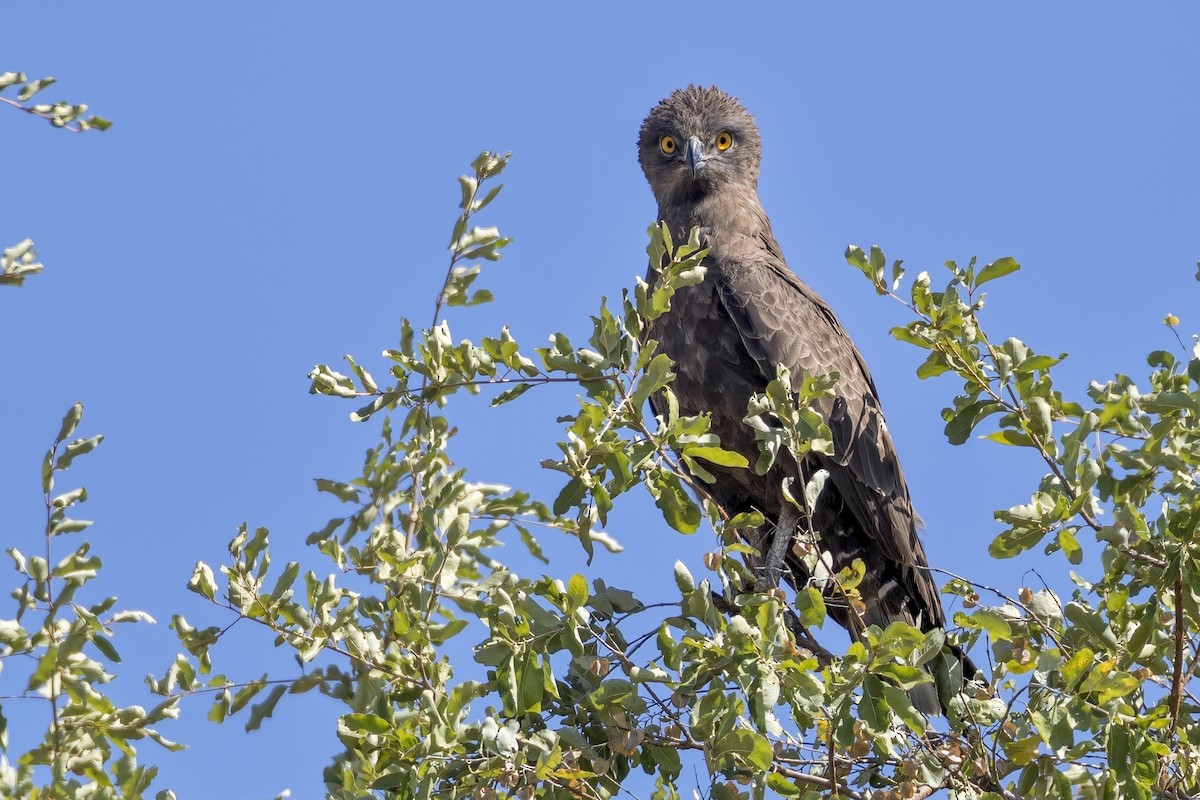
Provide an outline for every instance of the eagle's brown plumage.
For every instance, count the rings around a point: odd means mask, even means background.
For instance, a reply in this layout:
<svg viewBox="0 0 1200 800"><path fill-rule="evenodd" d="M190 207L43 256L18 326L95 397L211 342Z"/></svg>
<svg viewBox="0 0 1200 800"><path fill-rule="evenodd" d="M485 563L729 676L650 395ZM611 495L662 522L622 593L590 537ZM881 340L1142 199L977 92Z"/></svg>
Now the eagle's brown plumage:
<svg viewBox="0 0 1200 800"><path fill-rule="evenodd" d="M865 362L827 304L788 268L756 191L762 145L755 122L737 100L715 88L688 87L663 100L645 119L639 137L639 160L658 202L658 213L677 240L685 240L691 228L699 227L708 273L702 285L681 289L674 297L671 311L654 323L649 334L675 363L674 390L683 414L711 413L711 428L726 448L742 454L754 465L758 454L753 431L743 422L751 394L762 392L783 363L794 375L838 373L835 397L819 408L832 433L835 455L809 454L799 467L791 457L780 458L765 476L750 469L711 469L717 481L707 489L729 514L756 509L766 517L775 537L788 536L780 552L786 577L797 586L810 578L798 554L790 551L794 530L778 530L799 520L780 490L784 478L802 478L793 493L798 496L806 478L822 468L830 474L810 521L836 571L861 557L867 573L859 587L866 609L860 618L843 603L830 602L830 614L854 635L865 625L902 621L927 631L945 624L939 593L929 571L908 489ZM927 684L912 692L915 705L930 714L940 711L937 693ZM975 670L965 661L964 670L969 677Z"/></svg>

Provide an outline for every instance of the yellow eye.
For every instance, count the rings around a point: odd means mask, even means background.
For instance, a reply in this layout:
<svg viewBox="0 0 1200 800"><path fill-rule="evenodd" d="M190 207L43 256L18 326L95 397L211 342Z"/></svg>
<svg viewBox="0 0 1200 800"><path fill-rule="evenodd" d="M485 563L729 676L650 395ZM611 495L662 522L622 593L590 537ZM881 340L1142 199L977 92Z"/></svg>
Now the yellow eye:
<svg viewBox="0 0 1200 800"><path fill-rule="evenodd" d="M727 132L723 132L716 138L716 146L719 151L724 151L729 149L733 143L733 138L731 134Z"/></svg>
<svg viewBox="0 0 1200 800"><path fill-rule="evenodd" d="M660 140L660 149L665 154L670 155L676 152L677 148L676 140L671 135L664 135Z"/></svg>

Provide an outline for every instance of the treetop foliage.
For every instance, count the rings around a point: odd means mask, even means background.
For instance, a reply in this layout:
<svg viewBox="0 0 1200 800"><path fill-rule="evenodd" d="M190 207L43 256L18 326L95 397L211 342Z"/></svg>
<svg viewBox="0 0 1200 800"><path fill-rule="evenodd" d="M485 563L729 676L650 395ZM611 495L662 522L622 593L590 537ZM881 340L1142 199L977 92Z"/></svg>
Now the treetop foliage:
<svg viewBox="0 0 1200 800"><path fill-rule="evenodd" d="M744 559L760 515L729 516L705 497L710 465L765 471L780 452L828 448L829 434L810 406L831 391L837 376L780 374L746 411L762 447L756 464L722 448L703 416L682 415L670 392L672 364L647 335L648 322L668 311L676 290L706 280L698 234L676 243L665 226L651 225L647 250L655 277L599 304L584 344L555 332L544 347L526 349L504 328L477 341L453 336L449 311L492 301L492 292L475 286L510 240L475 220L497 197L508 156L484 152L473 163L451 233L446 277L426 328L402 319L400 339L371 371L361 359L313 367L311 392L354 401L353 421L376 420L381 434L356 477L315 481L347 509L308 537L314 564L273 564L268 530L244 525L229 544L226 564L197 564L187 587L217 607L214 625L172 618L183 652L147 686L162 699L153 711L115 709L96 688L117 656L109 637L113 600L85 608L70 599L100 566L85 544L59 565L18 555L17 619L0 622L0 656L31 655L36 666L24 695L48 699L54 712L45 740L2 773L6 792L23 797L141 797L154 771L134 766L131 740L147 737L173 748L150 727L200 696L213 699L208 716L218 723L243 714L248 731L260 727L287 696L316 690L343 706L337 733L343 748L324 771L327 797L608 798L634 786L659 799L693 792L719 800L767 797L915 798L944 789L971 797L1189 797L1200 791L1200 703L1191 687L1200 652L1200 421L1200 351L1153 351L1142 383L1121 374L1072 398L1054 385L1053 372L1063 358L985 332L982 287L1019 269L1015 259L947 264L940 280L925 272L906 285L903 266L876 247L845 252L876 290L905 304L912 320L891 333L928 354L917 377L954 379L955 395L942 412L947 439L1030 449L1041 466L1028 498L995 513L1003 528L988 551L998 559L1041 548L1046 585L997 587L968 576L948 576L946 591L963 599L952 630L924 633L902 623L867 630L861 641L835 646L823 630L828 602L857 603L861 564L797 587L758 592ZM553 499L472 477L452 459L455 408L481 394L497 407L554 383L578 393L577 408L562 418L558 452L541 465L561 475L562 487ZM591 557L597 545L619 552L620 531L605 530L622 495L647 491L671 533L713 536L700 576L680 562L662 565L663 582L652 597L601 576L559 573L541 546L545 536L568 535ZM913 707L905 691L926 681L947 640L970 649L990 680L946 696L946 718L927 718ZM229 676L217 670L224 634L235 620L262 626L264 643L292 649L297 666L293 675ZM50 478L99 441L69 439L81 411L73 409L46 461ZM52 497L47 485L47 546L83 529L64 514L85 492ZM520 574L500 546L520 540L543 574ZM822 488L820 476L792 492L796 504L811 504ZM660 391L668 412L647 420L646 399Z"/></svg>
<svg viewBox="0 0 1200 800"><path fill-rule="evenodd" d="M0 73L0 102L32 115L46 120L55 127L79 133L89 130L105 131L112 125L111 121L94 115L84 119L89 107L85 104L73 104L64 101L50 104L31 104L27 102L40 92L57 82L55 78L47 77L30 81L24 73L14 72ZM43 266L37 259L32 240L28 238L0 251L0 286L9 285L20 286L28 276L42 271ZM16 99L3 96L4 91L16 87Z"/></svg>

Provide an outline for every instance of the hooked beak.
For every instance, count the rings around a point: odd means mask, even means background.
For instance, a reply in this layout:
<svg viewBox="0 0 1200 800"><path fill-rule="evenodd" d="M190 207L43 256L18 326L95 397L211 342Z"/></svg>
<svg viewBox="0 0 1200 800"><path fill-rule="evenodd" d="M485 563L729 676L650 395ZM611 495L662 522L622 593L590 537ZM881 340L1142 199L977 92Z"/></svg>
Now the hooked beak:
<svg viewBox="0 0 1200 800"><path fill-rule="evenodd" d="M695 137L691 137L688 141L685 156L685 160L693 177L695 177L699 170L703 168L707 160L707 156L703 153L703 146L700 140Z"/></svg>

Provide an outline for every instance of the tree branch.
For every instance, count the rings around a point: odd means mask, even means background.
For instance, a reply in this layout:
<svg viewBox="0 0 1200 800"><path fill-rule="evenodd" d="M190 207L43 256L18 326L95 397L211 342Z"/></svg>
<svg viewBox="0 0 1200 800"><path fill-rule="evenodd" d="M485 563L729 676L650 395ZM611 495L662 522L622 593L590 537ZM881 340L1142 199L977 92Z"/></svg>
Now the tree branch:
<svg viewBox="0 0 1200 800"><path fill-rule="evenodd" d="M1168 703L1170 717L1171 721L1167 736L1168 744L1174 738L1177 728L1179 718L1183 687L1183 658L1185 627L1184 620L1183 593L1184 589L1182 566L1174 585L1174 659L1172 685Z"/></svg>
<svg viewBox="0 0 1200 800"><path fill-rule="evenodd" d="M864 795L846 786L828 778L792 769L776 762L772 762L772 771L798 783L803 783L819 787L830 791L835 798L843 796L852 800L865 800Z"/></svg>

